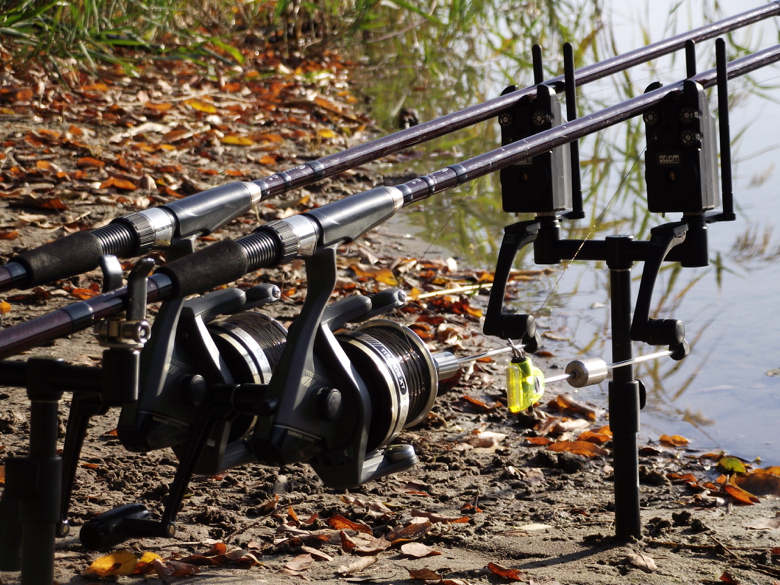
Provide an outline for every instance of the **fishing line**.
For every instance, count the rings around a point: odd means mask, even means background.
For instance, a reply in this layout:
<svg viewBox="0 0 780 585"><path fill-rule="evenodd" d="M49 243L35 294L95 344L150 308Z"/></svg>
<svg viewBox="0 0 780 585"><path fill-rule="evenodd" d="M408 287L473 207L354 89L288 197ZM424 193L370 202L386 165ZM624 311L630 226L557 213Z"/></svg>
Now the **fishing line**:
<svg viewBox="0 0 780 585"><path fill-rule="evenodd" d="M557 289L559 284L567 272L571 264L575 261L585 244L590 238L603 220L617 196L633 171L639 161L646 150L645 146L634 161L628 171L622 178L617 188L597 219L594 221L585 237L581 242L571 260L568 260L566 265L541 305L533 315L535 320L544 308L551 297Z"/></svg>

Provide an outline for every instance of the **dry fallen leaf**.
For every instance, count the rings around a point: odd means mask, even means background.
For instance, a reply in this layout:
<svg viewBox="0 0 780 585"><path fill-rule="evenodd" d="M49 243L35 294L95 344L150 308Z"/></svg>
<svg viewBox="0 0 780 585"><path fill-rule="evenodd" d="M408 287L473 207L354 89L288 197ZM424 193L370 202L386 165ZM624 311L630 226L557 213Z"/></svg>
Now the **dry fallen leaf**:
<svg viewBox="0 0 780 585"><path fill-rule="evenodd" d="M574 398L569 394L565 393L556 396L555 401L558 407L562 409L582 414L592 421L596 420L601 411L600 409L596 408Z"/></svg>
<svg viewBox="0 0 780 585"><path fill-rule="evenodd" d="M243 146L250 146L254 145L254 141L247 136L233 135L227 135L220 140L223 144Z"/></svg>
<svg viewBox="0 0 780 585"><path fill-rule="evenodd" d="M343 576L354 574L363 570L377 562L378 557L374 556L364 556L366 557L361 557L348 565L340 566L337 572Z"/></svg>
<svg viewBox="0 0 780 585"><path fill-rule="evenodd" d="M401 549L402 554L414 558L422 558L428 556L442 555L441 552L430 548L422 543L414 542L402 544Z"/></svg>
<svg viewBox="0 0 780 585"><path fill-rule="evenodd" d="M150 552L145 552L142 556L138 561L132 573L133 575L140 574L145 574L154 571L153 560L162 558L158 555Z"/></svg>
<svg viewBox="0 0 780 585"><path fill-rule="evenodd" d="M190 576L201 572L197 566L187 563L172 560L164 561L160 559L153 559L153 565L155 570L160 579L166 579L172 577L179 577Z"/></svg>
<svg viewBox="0 0 780 585"><path fill-rule="evenodd" d="M421 523L412 523L400 529L392 531L385 537L391 542L403 539L404 540L413 540L424 536L432 527L433 525L429 520Z"/></svg>
<svg viewBox="0 0 780 585"><path fill-rule="evenodd" d="M608 451L590 442L584 441L559 441L548 445L547 449L556 452L567 451L576 454L583 455L588 457L599 456L606 456Z"/></svg>
<svg viewBox="0 0 780 585"><path fill-rule="evenodd" d="M371 535L373 534L371 528L365 524L351 521L341 515L337 514L327 519L328 525L337 530L343 530L348 529L353 530Z"/></svg>
<svg viewBox="0 0 780 585"><path fill-rule="evenodd" d="M409 569L410 578L415 580L432 581L442 581L442 576L429 569L425 568L416 570L412 569Z"/></svg>
<svg viewBox="0 0 780 585"><path fill-rule="evenodd" d="M736 500L742 503L749 505L760 502L759 498L743 489L734 483L734 476L731 476L730 483L725 483L722 487L722 489Z"/></svg>
<svg viewBox="0 0 780 585"><path fill-rule="evenodd" d="M311 567L314 562L314 559L311 554L305 553L307 554L301 554L286 562L284 566L288 569L292 571L304 571Z"/></svg>
<svg viewBox="0 0 780 585"><path fill-rule="evenodd" d="M350 269L360 278L369 278L390 286L397 286L398 282L392 272L387 268L358 264L351 264Z"/></svg>
<svg viewBox="0 0 780 585"><path fill-rule="evenodd" d="M514 581L523 581L525 578L525 573L517 569L509 568L490 562L492 563L488 563L487 568L493 573L507 580Z"/></svg>
<svg viewBox="0 0 780 585"><path fill-rule="evenodd" d="M630 564L639 568L644 571L649 573L657 570L657 567L653 559L649 555L632 553L626 556L624 561L626 564Z"/></svg>
<svg viewBox="0 0 780 585"><path fill-rule="evenodd" d="M126 550L120 550L97 559L81 574L84 576L102 578L106 577L132 574L138 562L138 558L131 552Z"/></svg>
<svg viewBox="0 0 780 585"><path fill-rule="evenodd" d="M412 509L411 515L416 518L425 518L433 523L466 523L470 522L470 517L451 517L416 509Z"/></svg>
<svg viewBox="0 0 780 585"><path fill-rule="evenodd" d="M659 437L659 441L664 444L676 447L681 447L686 445L690 442L688 439L679 435L674 435L670 436L665 434Z"/></svg>
<svg viewBox="0 0 780 585"><path fill-rule="evenodd" d="M190 98L192 99L185 100L184 103L185 104L200 112L212 114L216 113L217 111L213 104L197 98Z"/></svg>
<svg viewBox="0 0 780 585"><path fill-rule="evenodd" d="M744 476L736 476L733 483L752 494L761 496L768 495L780 496L780 475L775 474L766 469L757 469Z"/></svg>

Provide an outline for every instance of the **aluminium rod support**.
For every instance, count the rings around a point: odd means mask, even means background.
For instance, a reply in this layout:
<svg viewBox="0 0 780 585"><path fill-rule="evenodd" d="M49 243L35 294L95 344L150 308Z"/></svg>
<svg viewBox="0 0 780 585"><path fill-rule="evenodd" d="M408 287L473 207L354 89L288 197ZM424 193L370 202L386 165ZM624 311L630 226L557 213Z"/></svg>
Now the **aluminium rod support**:
<svg viewBox="0 0 780 585"><path fill-rule="evenodd" d="M123 257L139 256L150 247L168 247L170 238L207 233L239 216L261 201L426 141L489 119L509 110L521 99L535 94L536 88L530 87L441 117L402 131L249 183L234 183L206 191L166 205L123 217L93 232L81 232L45 246L45 251L30 250L0 268L0 291L16 288L27 288L96 269L101 255L111 254ZM573 74L574 84L581 86L683 48L688 41L700 42L780 14L780 2L777 1L582 68ZM563 92L566 84L565 75L547 81L556 92ZM463 181L458 173L458 183Z"/></svg>

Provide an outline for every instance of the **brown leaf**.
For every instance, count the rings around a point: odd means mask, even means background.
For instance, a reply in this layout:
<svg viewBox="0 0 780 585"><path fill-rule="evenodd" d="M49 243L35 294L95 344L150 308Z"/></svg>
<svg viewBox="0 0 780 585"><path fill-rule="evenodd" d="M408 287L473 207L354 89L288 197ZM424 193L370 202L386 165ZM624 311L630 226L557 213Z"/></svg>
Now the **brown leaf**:
<svg viewBox="0 0 780 585"><path fill-rule="evenodd" d="M385 539L366 535L360 533L355 536L355 541L359 546L356 547L353 552L357 554L366 555L374 555L385 550L390 547L391 543Z"/></svg>
<svg viewBox="0 0 780 585"><path fill-rule="evenodd" d="M551 451L558 452L565 451L589 457L598 456L606 456L608 451L592 443L584 441L559 441L549 445L547 449Z"/></svg>
<svg viewBox="0 0 780 585"><path fill-rule="evenodd" d="M331 556L315 548L304 545L301 545L301 550L310 554L317 560L327 561L328 562L332 561L334 557Z"/></svg>
<svg viewBox="0 0 780 585"><path fill-rule="evenodd" d="M272 155L268 154L267 154L255 160L257 163L265 165L272 165L276 163L276 157Z"/></svg>
<svg viewBox="0 0 780 585"><path fill-rule="evenodd" d="M350 529L372 535L373 533L370 527L364 524L351 521L342 516L337 514L328 518L327 522L333 529L340 530Z"/></svg>
<svg viewBox="0 0 780 585"><path fill-rule="evenodd" d="M353 539L342 530L339 532L341 541L342 549L346 552L351 553L355 549L357 545Z"/></svg>
<svg viewBox="0 0 780 585"><path fill-rule="evenodd" d="M378 557L374 556L361 557L348 565L344 565L340 566L337 572L342 575L350 575L363 570L377 562Z"/></svg>
<svg viewBox="0 0 780 585"><path fill-rule="evenodd" d="M492 411L496 409L499 403L493 403L491 406L482 401L471 396L465 395L460 398L461 399L481 409L486 412Z"/></svg>
<svg viewBox="0 0 780 585"><path fill-rule="evenodd" d="M532 444L539 446L544 446L549 445L553 440L548 437L525 437L525 441Z"/></svg>
<svg viewBox="0 0 780 585"><path fill-rule="evenodd" d="M360 278L369 278L390 286L397 286L398 282L392 272L388 268L357 264L358 263L350 265L350 269Z"/></svg>
<svg viewBox="0 0 780 585"><path fill-rule="evenodd" d="M165 579L171 577L179 577L190 576L199 573L200 571L197 566L191 564L173 560L163 561L160 559L154 559L153 562L154 568L160 578Z"/></svg>
<svg viewBox="0 0 780 585"><path fill-rule="evenodd" d="M675 435L669 436L664 434L659 437L659 441L664 444L676 447L681 447L686 445L689 443L688 439L679 435Z"/></svg>
<svg viewBox="0 0 780 585"><path fill-rule="evenodd" d="M223 542L215 542L212 546L208 551L204 553L204 556L212 556L225 554L227 551L227 545Z"/></svg>
<svg viewBox="0 0 780 585"><path fill-rule="evenodd" d="M391 542L403 539L404 540L413 540L423 536L432 528L433 524L429 521L427 522L410 524L400 529L392 531L385 537Z"/></svg>
<svg viewBox="0 0 780 585"><path fill-rule="evenodd" d="M298 517L293 508L291 504L288 508L288 516L295 522L299 524L300 524Z"/></svg>
<svg viewBox="0 0 780 585"><path fill-rule="evenodd" d="M279 143L285 142L284 141L283 137L277 134L263 133L259 133L261 134L256 134L252 136L253 140L260 142L261 141Z"/></svg>
<svg viewBox="0 0 780 585"><path fill-rule="evenodd" d="M585 441L600 445L604 444L612 439L610 435L595 433L591 431L585 431L580 434L577 440L580 441Z"/></svg>
<svg viewBox="0 0 780 585"><path fill-rule="evenodd" d="M60 211L69 210L69 207L58 197L36 197L26 196L19 199L9 202L9 207L33 207L41 209L50 209Z"/></svg>
<svg viewBox="0 0 780 585"><path fill-rule="evenodd" d="M433 523L466 523L470 521L470 518L466 517L448 517L429 512L426 512L421 510L413 509L410 514L414 517L419 517L426 518Z"/></svg>
<svg viewBox="0 0 780 585"><path fill-rule="evenodd" d="M18 239L19 235L18 231L12 230L0 230L0 240L11 240Z"/></svg>
<svg viewBox="0 0 780 585"><path fill-rule="evenodd" d="M101 168L105 166L105 162L96 159L91 157L83 157L77 160L76 165L80 168Z"/></svg>
<svg viewBox="0 0 780 585"><path fill-rule="evenodd" d="M255 555L248 551L238 548L234 548L226 553L225 555L221 555L213 558L221 558L223 556L234 564L243 568L248 568L252 566L259 565L260 563Z"/></svg>
<svg viewBox="0 0 780 585"><path fill-rule="evenodd" d="M188 138L192 137L194 133L190 130L184 129L180 129L176 130L173 130L166 133L162 136L163 140L168 143L175 142Z"/></svg>
<svg viewBox="0 0 780 585"><path fill-rule="evenodd" d="M81 300L87 300L96 296L100 293L89 289L79 288L71 290L70 294L75 297Z"/></svg>
<svg viewBox="0 0 780 585"><path fill-rule="evenodd" d="M770 472L765 469L757 469L744 476L738 476L734 478L734 484L743 489L755 495L773 495L780 496L780 476Z"/></svg>
<svg viewBox="0 0 780 585"><path fill-rule="evenodd" d="M278 493L274 498L274 499L269 501L265 503L259 508L258 512L262 515L268 514L269 513L276 509L279 499Z"/></svg>
<svg viewBox="0 0 780 585"><path fill-rule="evenodd" d="M308 554L301 554L288 561L284 566L288 569L292 571L304 571L311 567L314 562L312 555L307 553Z"/></svg>
<svg viewBox="0 0 780 585"><path fill-rule="evenodd" d="M32 99L34 94L32 89L28 88L24 88L17 91L14 97L14 101L28 101Z"/></svg>
<svg viewBox="0 0 780 585"><path fill-rule="evenodd" d="M422 558L428 556L442 555L441 552L430 548L422 543L414 542L402 544L401 549L402 554L414 558Z"/></svg>
<svg viewBox="0 0 780 585"><path fill-rule="evenodd" d="M600 410L585 403L575 399L569 394L561 394L556 396L555 400L559 408L582 414L592 421L596 419L600 413Z"/></svg>
<svg viewBox="0 0 780 585"><path fill-rule="evenodd" d="M426 568L416 570L412 569L409 569L410 578L417 580L430 581L442 581L442 576L435 572Z"/></svg>
<svg viewBox="0 0 780 585"><path fill-rule="evenodd" d="M150 552L145 552L142 556L138 561L132 575L151 573L154 569L153 560L162 558L158 555Z"/></svg>
<svg viewBox="0 0 780 585"><path fill-rule="evenodd" d="M648 573L656 571L657 567L653 559L649 555L632 553L625 558L625 563L635 566Z"/></svg>
<svg viewBox="0 0 780 585"><path fill-rule="evenodd" d="M162 113L166 112L172 108L173 104L164 102L160 103L146 102L144 105L145 108L148 108Z"/></svg>
<svg viewBox="0 0 780 585"><path fill-rule="evenodd" d="M522 581L525 577L525 573L516 569L504 567L500 565L490 562L487 567L491 572L507 580L516 581Z"/></svg>
<svg viewBox="0 0 780 585"><path fill-rule="evenodd" d="M124 179L120 179L115 177L109 177L106 181L102 182L99 187L101 189L105 189L111 187L113 187L124 190L135 190L139 187L130 181Z"/></svg>
<svg viewBox="0 0 780 585"><path fill-rule="evenodd" d="M723 484L722 489L736 500L747 505L751 505L760 501L757 497L735 485L727 484Z"/></svg>
<svg viewBox="0 0 780 585"><path fill-rule="evenodd" d="M727 572L724 572L720 577L720 581L733 585L739 585L740 581Z"/></svg>

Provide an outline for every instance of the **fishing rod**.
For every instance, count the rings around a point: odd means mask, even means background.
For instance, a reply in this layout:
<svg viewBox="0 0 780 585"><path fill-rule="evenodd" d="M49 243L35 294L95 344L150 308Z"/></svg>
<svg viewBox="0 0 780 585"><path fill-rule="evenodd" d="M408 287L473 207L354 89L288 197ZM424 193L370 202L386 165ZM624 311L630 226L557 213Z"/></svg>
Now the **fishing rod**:
<svg viewBox="0 0 780 585"><path fill-rule="evenodd" d="M169 249L177 243L208 234L240 216L267 199L310 184L348 169L491 118L510 110L521 100L535 94L536 88L531 87L515 91L410 128L251 182L237 182L217 187L167 204L117 218L107 225L91 231L81 231L19 255L0 268L0 292L16 288L30 288L102 267L105 274L105 288L121 285L121 273L116 265L100 260L105 256L128 258L141 256L153 249ZM683 48L688 42L700 42L780 14L780 0L579 69L569 79L569 84L583 85ZM546 85L559 94L567 87L566 75L547 80Z"/></svg>
<svg viewBox="0 0 780 585"><path fill-rule="evenodd" d="M649 111L671 96L682 94L685 82L679 82L644 94L478 156L393 187L380 187L356 194L295 216L263 225L250 234L236 240L223 240L165 265L147 279L148 302L191 295L234 281L260 268L277 266L298 258L309 258L322 249L350 242L391 217L402 208L462 183L473 180ZM128 289L121 288L65 307L0 332L0 359L84 329L105 318L125 310ZM729 80L741 76L780 60L780 44L730 62L725 69ZM581 247L579 242L560 240L569 257L590 260L603 258L608 243L588 242L588 246ZM718 77L716 68L695 75L688 80L706 88L714 86ZM633 261L644 257L650 242L636 242L629 253ZM734 206L724 193L724 211ZM677 259L673 249L668 259Z"/></svg>
<svg viewBox="0 0 780 585"><path fill-rule="evenodd" d="M612 236L603 241L559 239L558 214L567 205L554 195L540 205L520 189L518 208L532 207L538 217L506 227L483 332L520 341L531 352L538 338L532 317L508 318L502 311L506 274L519 247L533 241L536 263L549 264L575 258L604 260L610 271L613 377L609 384L615 491L615 530L618 537L640 536L636 434L645 393L641 381L633 379L631 340L670 346L664 354L680 360L689 352L682 321L649 319L649 301L660 264L668 258L689 267L707 265L706 224L733 219L733 202L724 178L723 213L709 212L720 205L713 182L716 169L713 130L704 88L717 81L719 95L727 93L726 80L780 59L780 45L726 64L725 44L719 39L717 69L684 80L665 89L652 84L645 95L525 138L510 137L502 148L395 187L373 189L293 217L262 226L246 237L219 243L168 264L149 277L154 261L145 257L131 270L126 289L70 306L33 321L0 332L0 347L6 350L29 334L39 343L52 337L41 322L68 333L125 307L127 318L102 321L97 331L104 353L99 393L94 393L95 372L85 375L86 388L72 402L63 459L56 457L57 402L66 388L68 367L55 360L30 359L26 365L27 390L31 401L30 457L7 460L7 486L0 505L1 534L11 541L0 552L0 566L15 567L20 553L16 528L21 525L23 585L51 583L53 566L26 552L34 550L53 560L54 535L68 533L59 496L67 503L88 421L113 406L123 406L116 432L126 450L141 452L172 446L180 461L161 520L154 520L140 503L109 511L82 527L82 535L100 548L135 535L173 536L176 516L192 474L257 461L273 466L307 461L326 485L345 488L411 467L417 461L413 446L392 443L402 429L422 421L437 397L436 383L461 365L452 354L432 356L418 336L403 326L376 317L405 303L404 291L390 288L372 296L355 295L330 303L337 282L336 246L355 239L402 208L446 188L516 164L525 168L553 148L643 112L647 130L648 206L663 213L683 211L683 220L654 227L648 242L636 242L629 236ZM299 315L288 332L271 318L246 310L279 299L279 287L261 284L247 291L224 289L186 300L184 296L237 279L250 270L282 264L303 257L309 288ZM517 355L507 371L517 376L511 410L535 399L543 376L525 355ZM600 362L582 363L566 373L573 385L602 380L608 366ZM630 268L635 260L645 263L632 325ZM0 380L19 381L19 365L0 361ZM145 318L146 303L164 299L151 332ZM539 85L535 102L551 97L550 89ZM681 187L685 198L667 197ZM671 138L675 151L664 150ZM513 186L502 177L502 189Z"/></svg>

